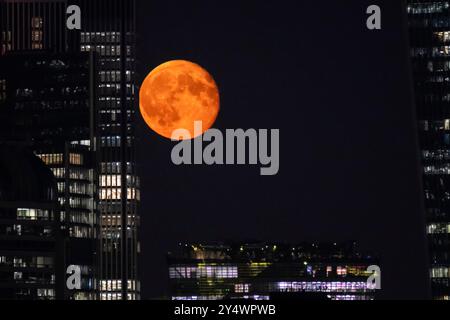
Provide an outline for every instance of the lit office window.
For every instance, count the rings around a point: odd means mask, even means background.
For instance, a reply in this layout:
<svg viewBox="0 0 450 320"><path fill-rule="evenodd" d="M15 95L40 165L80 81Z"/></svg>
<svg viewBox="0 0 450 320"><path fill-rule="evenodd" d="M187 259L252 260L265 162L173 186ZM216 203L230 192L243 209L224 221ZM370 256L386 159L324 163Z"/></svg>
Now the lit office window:
<svg viewBox="0 0 450 320"><path fill-rule="evenodd" d="M37 156L47 165L53 165L62 164L63 162L63 154L38 154Z"/></svg>
<svg viewBox="0 0 450 320"><path fill-rule="evenodd" d="M250 284L236 284L235 287L235 293L249 293L250 289Z"/></svg>
<svg viewBox="0 0 450 320"><path fill-rule="evenodd" d="M69 156L69 160L70 164L77 165L82 165L83 163L83 155L79 154L70 153Z"/></svg>
<svg viewBox="0 0 450 320"><path fill-rule="evenodd" d="M446 223L434 223L427 226L427 233L430 234L450 234L450 224Z"/></svg>
<svg viewBox="0 0 450 320"><path fill-rule="evenodd" d="M17 211L17 219L20 220L48 220L49 218L49 211L47 210L36 209L22 208L18 208Z"/></svg>
<svg viewBox="0 0 450 320"><path fill-rule="evenodd" d="M435 267L431 269L430 273L431 278L450 278L450 267L446 266L444 267Z"/></svg>

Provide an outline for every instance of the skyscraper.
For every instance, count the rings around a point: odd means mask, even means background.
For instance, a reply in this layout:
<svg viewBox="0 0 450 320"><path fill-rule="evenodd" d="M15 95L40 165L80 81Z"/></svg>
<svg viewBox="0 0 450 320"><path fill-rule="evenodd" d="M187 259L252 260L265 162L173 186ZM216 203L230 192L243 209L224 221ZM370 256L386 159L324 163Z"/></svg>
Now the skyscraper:
<svg viewBox="0 0 450 320"><path fill-rule="evenodd" d="M419 123L418 127L423 168L423 181L424 187L428 238L429 242L430 272L433 299L450 300L450 1L408 0L407 11L409 20L410 43L414 78L415 100Z"/></svg>
<svg viewBox="0 0 450 320"><path fill-rule="evenodd" d="M13 145L0 144L0 287L0 300L54 300L57 296L57 287L64 286L64 280L56 275L65 275L61 260L60 248L57 244L59 239L58 234L59 208L57 196L57 185L51 171L35 156L24 148Z"/></svg>
<svg viewBox="0 0 450 320"><path fill-rule="evenodd" d="M140 284L138 280L137 261L139 251L138 232L139 219L137 209L140 194L134 152L134 123L136 98L135 79L135 0L76 0L72 1L60 0L29 1L23 0L0 0L1 55L11 51L30 50L43 50L47 52L96 52L98 57L96 66L99 79L97 101L96 125L98 129L99 165L98 191L101 233L101 254L99 258L100 270L99 274L101 295L100 299L140 299ZM81 30L68 30L65 25L67 4L80 6L81 12ZM0 90L3 82L0 78Z"/></svg>
<svg viewBox="0 0 450 320"><path fill-rule="evenodd" d="M95 121L96 106L95 95L97 88L95 78L95 64L94 53L61 54L51 54L38 51L31 51L27 53L10 53L0 58L0 77L4 79L6 88L4 100L0 101L0 116L8 121L2 126L0 138L4 141L15 141L28 147L51 171L57 186L56 194L59 205L54 233L59 236L57 258L63 266L63 273L55 273L57 283L64 283L65 271L69 266L75 266L81 270L81 289L69 290L64 285L56 287L55 297L59 299L97 299L99 291L99 234L97 150L95 143L97 132ZM21 217L18 210L17 217Z"/></svg>
<svg viewBox="0 0 450 320"><path fill-rule="evenodd" d="M140 197L139 180L136 174L136 166L134 150L135 141L134 124L136 106L135 70L136 66L135 55L136 36L135 31L135 1L121 0L82 0L74 2L80 6L84 18L80 38L80 51L95 51L99 56L98 69L99 77L99 118L98 122L100 139L100 204L102 235L101 239L103 251L101 259L101 299L140 299L140 285L137 272L137 259L139 251L138 232L139 218L137 212L137 207Z"/></svg>

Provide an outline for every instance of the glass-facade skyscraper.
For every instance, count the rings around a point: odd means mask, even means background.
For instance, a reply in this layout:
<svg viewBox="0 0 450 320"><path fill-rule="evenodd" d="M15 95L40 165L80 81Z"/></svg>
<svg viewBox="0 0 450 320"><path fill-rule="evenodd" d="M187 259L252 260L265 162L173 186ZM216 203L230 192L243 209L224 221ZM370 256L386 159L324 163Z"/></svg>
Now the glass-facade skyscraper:
<svg viewBox="0 0 450 320"><path fill-rule="evenodd" d="M61 249L57 255L65 268L72 265L81 269L81 287L77 290L68 290L63 286L58 286L55 296L59 299L97 299L99 290L98 274L99 248L99 231L97 150L95 144L97 130L94 119L96 110L95 95L97 88L95 78L95 61L93 53L66 54L50 54L31 50L29 53L12 53L0 58L0 77L4 79L6 88L4 101L0 101L0 115L7 122L1 130L1 140L23 144L37 156L52 172L57 185L58 215L58 228L54 228L59 238L58 245ZM56 281L63 282L64 273L56 273ZM32 286L32 278L27 281ZM18 210L17 216L23 215Z"/></svg>
<svg viewBox="0 0 450 320"><path fill-rule="evenodd" d="M99 57L97 67L99 78L98 96L99 110L98 116L100 157L99 193L102 231L101 242L102 249L101 264L101 300L121 299L125 294L127 299L140 299L140 285L137 272L137 259L139 251L138 232L139 218L137 212L137 206L140 198L139 181L136 171L134 147L135 143L134 124L137 91L135 87L136 68L135 51L136 40L135 27L135 1L121 0L81 0L73 2L81 7L84 18L84 23L78 39L81 52L95 51ZM128 286L121 286L124 281Z"/></svg>
<svg viewBox="0 0 450 320"><path fill-rule="evenodd" d="M49 53L68 53L95 52L97 82L95 126L99 131L94 143L98 151L98 187L97 191L100 229L99 280L100 300L140 299L140 284L138 280L137 262L139 251L138 233L139 219L137 208L140 196L134 151L135 137L133 124L136 110L135 62L135 0L44 0L40 1L10 0L0 0L0 54L4 55L13 52L37 50ZM68 5L78 5L81 10L81 30L67 30L66 25L66 9ZM4 79L0 79L0 96L3 94Z"/></svg>
<svg viewBox="0 0 450 320"><path fill-rule="evenodd" d="M431 287L434 300L450 300L450 1L407 0L407 9L409 28L416 105L423 170L423 178L429 248Z"/></svg>

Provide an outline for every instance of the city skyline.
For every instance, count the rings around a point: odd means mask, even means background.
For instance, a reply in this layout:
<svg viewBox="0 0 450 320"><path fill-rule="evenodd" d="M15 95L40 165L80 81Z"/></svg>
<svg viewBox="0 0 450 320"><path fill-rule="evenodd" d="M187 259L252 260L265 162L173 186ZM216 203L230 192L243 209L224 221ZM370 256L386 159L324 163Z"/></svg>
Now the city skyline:
<svg viewBox="0 0 450 320"><path fill-rule="evenodd" d="M0 299L131 300L164 299L183 300L316 298L337 300L420 299L449 300L450 294L448 183L450 124L446 109L449 102L450 1L409 0L402 2L383 0L375 6L368 0L353 0L344 8L338 1L266 3L254 0L212 3L202 0L196 3L131 0L0 0L0 117L6 120L0 128L0 169L6 170L0 183L0 282ZM382 287L374 291L365 281L374 265L381 269ZM80 283L74 290L67 281L69 270L81 270ZM68 6L79 8L79 25L70 28ZM379 9L382 17L370 27L369 19L376 17ZM16 156L21 158L15 165L7 163ZM42 251L34 241L42 238ZM23 183L29 173L31 186Z"/></svg>
<svg viewBox="0 0 450 320"><path fill-rule="evenodd" d="M99 252L96 258L98 263L96 292L102 300L123 299L139 299L140 289L137 267L137 259L139 248L137 231L139 220L136 209L139 198L139 179L136 174L136 165L134 157L134 148L135 80L135 1L117 0L76 1L58 0L36 1L21 1L1 0L0 4L1 10L1 40L2 56L27 51L41 51L49 53L72 53L95 52L93 71L89 76L91 95L87 101L93 113L88 124L91 128L91 135L78 143L88 145L96 153L93 162L97 180L93 188L96 199L95 208L99 210L100 216L94 218L101 228L95 236L99 242ZM66 26L66 9L70 3L83 8L83 30L69 30ZM73 144L74 140L65 142Z"/></svg>

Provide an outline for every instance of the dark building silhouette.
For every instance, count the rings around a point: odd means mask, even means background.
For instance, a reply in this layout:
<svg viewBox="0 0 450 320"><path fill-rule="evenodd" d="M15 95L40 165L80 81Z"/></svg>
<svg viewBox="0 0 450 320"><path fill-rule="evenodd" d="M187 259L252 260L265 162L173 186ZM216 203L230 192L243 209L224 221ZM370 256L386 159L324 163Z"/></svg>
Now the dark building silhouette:
<svg viewBox="0 0 450 320"><path fill-rule="evenodd" d="M139 218L137 208L140 197L139 180L137 176L134 149L135 142L134 123L136 103L135 71L136 67L135 54L135 0L46 0L40 1L18 0L0 0L0 55L5 55L9 53L36 50L50 54L90 52L96 52L96 72L98 76L96 103L95 125L98 129L98 138L95 143L98 148L98 189L97 189L100 231L99 280L100 298L105 300L126 299L140 299L140 286L137 269L139 248L138 235ZM66 9L68 5L77 5L81 8L82 26L81 30L67 30L66 25ZM0 76L0 101L6 89L4 79Z"/></svg>
<svg viewBox="0 0 450 320"><path fill-rule="evenodd" d="M375 288L367 278L374 273L368 270L369 266L378 265L377 259L357 252L355 248L355 243L337 244L310 244L290 245L267 243L243 243L239 244L180 244L178 252L168 254L170 294L173 300L211 300L232 299L277 300L288 299L311 300L372 300L375 296Z"/></svg>
<svg viewBox="0 0 450 320"><path fill-rule="evenodd" d="M426 229L428 235L430 264L430 274L433 299L446 300L450 299L450 152L450 1L442 1L408 0L407 12L409 19L409 27L412 62L414 77L415 98L419 125L419 135L422 160L427 224Z"/></svg>
<svg viewBox="0 0 450 320"><path fill-rule="evenodd" d="M40 1L26 0L0 0L0 27L1 31L0 38L0 55L10 51L43 50L50 52L63 52L68 49L67 44L68 34L66 24L66 0L44 0Z"/></svg>
<svg viewBox="0 0 450 320"><path fill-rule="evenodd" d="M97 299L99 291L99 247L98 176L98 154L96 146L97 130L95 125L96 107L96 92L97 88L94 53L72 54L45 54L37 52L8 54L0 59L0 74L6 85L5 98L0 104L0 115L9 123L3 127L2 141L17 141L24 144L50 168L56 182L57 199L60 206L60 222L58 231L62 237L58 244L62 247L58 253L65 269L73 264L81 269L81 288L77 290L69 290L63 286L56 293L57 298L70 299Z"/></svg>
<svg viewBox="0 0 450 320"><path fill-rule="evenodd" d="M64 266L61 260L61 253L62 249L58 244L61 239L59 232L59 209L57 183L50 169L37 157L32 152L14 145L0 144L0 298L4 300L47 300L57 298L57 293L62 294L57 288L64 288Z"/></svg>

